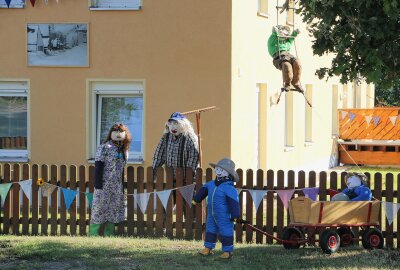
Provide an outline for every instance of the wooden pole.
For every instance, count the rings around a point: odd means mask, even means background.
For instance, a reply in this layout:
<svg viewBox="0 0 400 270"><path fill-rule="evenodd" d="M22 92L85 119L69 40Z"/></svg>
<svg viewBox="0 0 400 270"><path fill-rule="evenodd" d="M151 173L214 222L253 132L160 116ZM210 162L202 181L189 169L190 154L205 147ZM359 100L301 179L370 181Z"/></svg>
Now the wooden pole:
<svg viewBox="0 0 400 270"><path fill-rule="evenodd" d="M197 135L198 139L199 155L199 164L201 168L202 166L202 158L201 139L201 116L201 112L204 112L217 109L217 107L215 106L210 106L212 107L208 107L190 111L185 112L181 113L184 115L196 113L196 119Z"/></svg>

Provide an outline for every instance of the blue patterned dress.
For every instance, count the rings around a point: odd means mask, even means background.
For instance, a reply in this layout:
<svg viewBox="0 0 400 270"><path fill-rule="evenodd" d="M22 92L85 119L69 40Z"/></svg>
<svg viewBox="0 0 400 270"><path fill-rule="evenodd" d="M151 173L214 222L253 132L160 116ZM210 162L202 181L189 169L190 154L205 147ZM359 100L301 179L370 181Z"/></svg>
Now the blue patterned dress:
<svg viewBox="0 0 400 270"><path fill-rule="evenodd" d="M99 161L104 162L103 181L103 189L95 189L93 199L93 204L91 218L91 224L100 224L108 222L115 223L119 223L125 220L125 206L123 188L123 173L126 162L116 146L110 141L106 142L98 147L95 158L95 161Z"/></svg>

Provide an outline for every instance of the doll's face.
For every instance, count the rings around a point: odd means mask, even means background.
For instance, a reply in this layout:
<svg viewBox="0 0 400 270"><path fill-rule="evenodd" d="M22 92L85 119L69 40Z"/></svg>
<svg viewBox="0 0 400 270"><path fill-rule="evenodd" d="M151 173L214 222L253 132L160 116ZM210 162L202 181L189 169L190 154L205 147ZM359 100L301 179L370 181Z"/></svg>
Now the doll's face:
<svg viewBox="0 0 400 270"><path fill-rule="evenodd" d="M125 131L112 131L111 134L111 139L114 141L122 141L126 138L126 134Z"/></svg>
<svg viewBox="0 0 400 270"><path fill-rule="evenodd" d="M349 189L352 189L357 187L361 185L362 183L360 178L356 176L352 176L347 179L347 183L346 183Z"/></svg>
<svg viewBox="0 0 400 270"><path fill-rule="evenodd" d="M215 167L214 171L215 171L216 176L219 178L224 177L228 177L229 175L229 173L225 170L219 167Z"/></svg>
<svg viewBox="0 0 400 270"><path fill-rule="evenodd" d="M168 126L170 133L176 136L180 135L182 132L182 127L178 121L173 120L169 120L168 122Z"/></svg>

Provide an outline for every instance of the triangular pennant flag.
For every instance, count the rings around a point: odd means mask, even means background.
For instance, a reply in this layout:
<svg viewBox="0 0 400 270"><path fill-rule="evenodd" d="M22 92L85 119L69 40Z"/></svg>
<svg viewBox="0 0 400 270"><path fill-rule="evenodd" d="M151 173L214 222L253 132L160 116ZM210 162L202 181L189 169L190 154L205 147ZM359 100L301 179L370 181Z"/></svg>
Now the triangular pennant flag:
<svg viewBox="0 0 400 270"><path fill-rule="evenodd" d="M276 190L276 191L280 198L285 208L289 207L288 206L288 202L291 198L295 190L293 189L289 190Z"/></svg>
<svg viewBox="0 0 400 270"><path fill-rule="evenodd" d="M236 188L238 193L239 195L242 190L241 188L240 188Z"/></svg>
<svg viewBox="0 0 400 270"><path fill-rule="evenodd" d="M10 7L10 4L11 0L5 0L6 3L8 8Z"/></svg>
<svg viewBox="0 0 400 270"><path fill-rule="evenodd" d="M164 208L165 209L166 209L169 197L170 197L171 191L172 190L163 190L165 191L160 191L156 192L156 193L160 200Z"/></svg>
<svg viewBox="0 0 400 270"><path fill-rule="evenodd" d="M89 207L92 208L93 197L93 193L87 192L85 192L85 194L89 204Z"/></svg>
<svg viewBox="0 0 400 270"><path fill-rule="evenodd" d="M379 125L378 124L380 121L380 117L378 116L374 116L373 119L375 125Z"/></svg>
<svg viewBox="0 0 400 270"><path fill-rule="evenodd" d="M0 195L1 203L0 208L3 204L4 206L4 202L8 194L9 190L11 187L12 183L3 183L5 184L0 184Z"/></svg>
<svg viewBox="0 0 400 270"><path fill-rule="evenodd" d="M341 115L342 120L347 116L348 112L344 111L343 112L342 110Z"/></svg>
<svg viewBox="0 0 400 270"><path fill-rule="evenodd" d="M365 119L367 123L367 125L369 125L372 119L372 116L365 116Z"/></svg>
<svg viewBox="0 0 400 270"><path fill-rule="evenodd" d="M73 190L72 190L65 188L61 188L64 196L64 200L66 207L66 209L69 209L78 192L79 191Z"/></svg>
<svg viewBox="0 0 400 270"><path fill-rule="evenodd" d="M302 189L302 190L305 195L305 197L309 198L314 201L316 201L317 196L319 193L319 188L317 187L313 188L306 188Z"/></svg>
<svg viewBox="0 0 400 270"><path fill-rule="evenodd" d="M52 192L57 188L57 186L46 183L44 183L41 187L41 193L43 197L47 197L51 196Z"/></svg>
<svg viewBox="0 0 400 270"><path fill-rule="evenodd" d="M48 5L48 0L44 0L45 4Z"/></svg>
<svg viewBox="0 0 400 270"><path fill-rule="evenodd" d="M338 191L333 189L328 189L327 191L330 197L332 197L337 194L341 192Z"/></svg>
<svg viewBox="0 0 400 270"><path fill-rule="evenodd" d="M34 8L35 2L37 0L30 0L31 3Z"/></svg>
<svg viewBox="0 0 400 270"><path fill-rule="evenodd" d="M150 193L137 193L139 194L135 194L134 197L137 202L137 206L138 205L140 209L143 214L146 212L147 207L150 195Z"/></svg>
<svg viewBox="0 0 400 270"><path fill-rule="evenodd" d="M350 116L349 116L351 121L353 121L356 116L356 114L350 112Z"/></svg>
<svg viewBox="0 0 400 270"><path fill-rule="evenodd" d="M394 127L396 124L396 123L398 116L393 116L389 117L391 122L393 125Z"/></svg>
<svg viewBox="0 0 400 270"><path fill-rule="evenodd" d="M255 206L255 209L258 210L260 204L263 198L267 191L265 190L247 190L250 194L252 198L253 202Z"/></svg>
<svg viewBox="0 0 400 270"><path fill-rule="evenodd" d="M30 179L31 180L26 180L18 182L18 183L26 196L29 200L30 201L31 201L32 189L32 180Z"/></svg>
<svg viewBox="0 0 400 270"><path fill-rule="evenodd" d="M191 185L180 187L178 189L182 196L185 200L189 206L190 207L192 206L193 192L194 192L195 184L191 184Z"/></svg>
<svg viewBox="0 0 400 270"><path fill-rule="evenodd" d="M396 203L388 202L382 202L383 205L385 209L386 217L388 221L389 225L391 225L393 221L397 214L400 207L400 204Z"/></svg>

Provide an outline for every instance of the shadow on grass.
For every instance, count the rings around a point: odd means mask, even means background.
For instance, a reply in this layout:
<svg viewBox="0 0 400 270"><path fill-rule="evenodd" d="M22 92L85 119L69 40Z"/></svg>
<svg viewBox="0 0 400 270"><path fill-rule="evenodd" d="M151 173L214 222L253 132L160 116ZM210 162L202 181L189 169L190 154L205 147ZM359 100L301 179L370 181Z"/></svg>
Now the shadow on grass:
<svg viewBox="0 0 400 270"><path fill-rule="evenodd" d="M93 240L89 238L67 238L45 237L38 239L32 238L27 240L16 238L9 240L0 238L0 269L140 269L286 269L366 269L400 269L400 251L382 250L368 251L358 247L354 247L343 249L332 255L323 254L320 248L314 247L301 248L296 250L287 250L279 245L252 245L240 244L236 245L233 259L225 261L217 257L222 253L218 244L215 256L203 257L197 254L198 250L203 247L201 242L138 239L114 238L105 238Z"/></svg>

